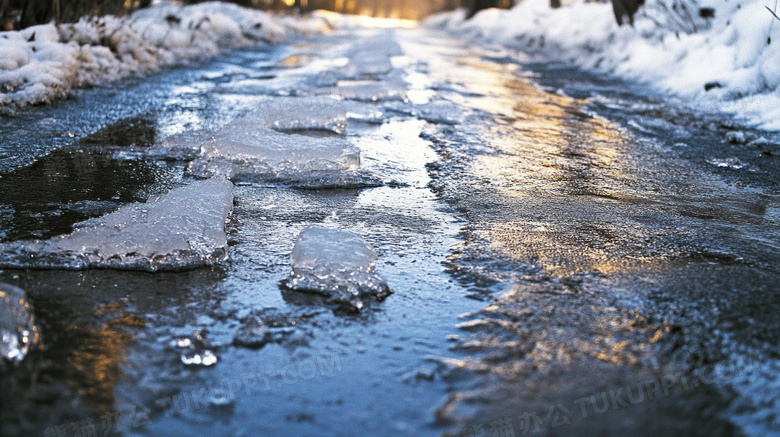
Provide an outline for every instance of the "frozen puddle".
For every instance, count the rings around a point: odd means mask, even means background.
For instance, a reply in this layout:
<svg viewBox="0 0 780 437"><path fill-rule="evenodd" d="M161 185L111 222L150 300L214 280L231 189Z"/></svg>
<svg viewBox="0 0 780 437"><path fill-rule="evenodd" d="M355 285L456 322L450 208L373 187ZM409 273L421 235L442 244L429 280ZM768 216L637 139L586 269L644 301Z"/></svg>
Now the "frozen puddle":
<svg viewBox="0 0 780 437"><path fill-rule="evenodd" d="M359 310L365 306L365 300L372 296L380 301L392 293L386 281L375 272L376 253L362 239L359 235L346 231L333 230L318 226L310 226L299 235L291 254L292 273L282 284L293 290L316 293L326 296L331 301L346 305L352 309Z"/></svg>
<svg viewBox="0 0 780 437"><path fill-rule="evenodd" d="M231 123L215 135L212 140L202 144L202 154L188 165L188 170L192 175L202 178L220 178L248 182L273 181L314 188L382 185L375 177L357 172L360 162L360 150L343 139L280 133L264 126L256 120L257 114L250 114Z"/></svg>
<svg viewBox="0 0 780 437"><path fill-rule="evenodd" d="M214 265L225 260L229 253L224 225L231 211L233 200L233 184L225 180L196 181L189 185L175 189L149 202L126 205L115 212L98 218L88 220L74 225L74 232L44 241L20 241L0 244L0 267L13 268L63 268L68 269L107 268L152 271L174 271Z"/></svg>
<svg viewBox="0 0 780 437"><path fill-rule="evenodd" d="M37 346L40 338L39 330L35 323L31 305L27 301L25 292L20 288L4 283L0 283L0 370L4 369L6 362L17 363L23 360L29 352Z"/></svg>

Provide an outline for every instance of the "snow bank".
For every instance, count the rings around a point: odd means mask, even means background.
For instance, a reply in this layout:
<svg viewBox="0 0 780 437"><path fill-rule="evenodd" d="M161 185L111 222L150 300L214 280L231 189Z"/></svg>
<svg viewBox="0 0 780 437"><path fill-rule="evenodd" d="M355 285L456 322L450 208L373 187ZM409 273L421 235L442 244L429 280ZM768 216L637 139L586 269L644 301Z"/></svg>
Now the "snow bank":
<svg viewBox="0 0 780 437"><path fill-rule="evenodd" d="M291 254L292 273L284 282L285 286L294 290L310 292L325 295L332 301L343 304L356 310L362 309L365 304L364 299L372 296L381 301L393 292L386 282L375 271L376 254L363 240L360 236L352 232L329 229L319 226L310 226L300 233Z"/></svg>
<svg viewBox="0 0 780 437"><path fill-rule="evenodd" d="M713 8L716 16L710 19L694 18L689 24L673 20L659 11L656 3L649 3L641 8L636 18L635 27L617 26L609 3L589 3L577 0L570 6L551 10L548 0L525 0L511 10L484 10L467 22L463 11L441 14L428 19L425 24L455 32L463 38L495 42L532 51L540 50L548 57L574 63L585 68L604 71L651 84L664 92L675 94L689 100L693 105L708 111L732 112L744 117L746 121L766 130L780 130L780 24L764 7L770 3L757 0L736 1L716 0L703 1L700 6ZM694 24L698 31L691 32Z"/></svg>
<svg viewBox="0 0 780 437"><path fill-rule="evenodd" d="M0 283L0 371L5 367L5 362L17 363L23 360L30 351L36 347L40 339L39 329L35 323L32 308L27 300L25 292L20 288L4 283Z"/></svg>
<svg viewBox="0 0 780 437"><path fill-rule="evenodd" d="M223 51L252 45L261 42L274 42L291 35L326 31L328 27L324 19L283 17L226 3L210 2L188 6L158 6L138 11L127 17L119 18L112 16L85 18L76 23L56 25L52 24L36 26L19 31L0 32L0 111L7 112L33 104L48 103L55 99L67 96L73 88L106 83L132 75L154 72L162 67L217 54Z"/></svg>
<svg viewBox="0 0 780 437"><path fill-rule="evenodd" d="M76 224L73 233L42 241L19 241L0 244L0 267L15 268L63 268L67 269L106 268L152 271L171 270L175 271L214 265L226 259L228 252L225 225L233 205L232 184L224 180L197 181L173 190L149 202L126 205L113 213Z"/></svg>

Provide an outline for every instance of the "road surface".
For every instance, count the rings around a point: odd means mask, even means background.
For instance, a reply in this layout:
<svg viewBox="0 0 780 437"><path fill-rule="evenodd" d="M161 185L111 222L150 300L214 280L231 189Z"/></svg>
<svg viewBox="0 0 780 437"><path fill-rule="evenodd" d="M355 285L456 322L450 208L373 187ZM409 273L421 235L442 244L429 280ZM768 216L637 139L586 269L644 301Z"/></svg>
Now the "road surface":
<svg viewBox="0 0 780 437"><path fill-rule="evenodd" d="M780 199L777 145L770 142L730 143L726 137L762 135L740 128L723 115L700 113L638 85L535 60L509 49L473 45L426 29L348 29L223 56L201 63L78 93L75 98L0 119L0 239L4 242L49 238L70 232L75 223L166 192L191 181L186 162L145 158L139 152L174 134L218 128L279 98L362 100L382 111L372 122L350 119L343 134L311 129L305 136L344 138L361 150L361 167L385 181L379 187L303 190L275 182L236 184L229 260L221 266L174 273L2 269L0 280L27 290L46 346L1 378L3 435L430 435L509 436L532 435L780 435L780 315ZM378 253L377 269L396 293L356 315L317 297L279 287L290 270L289 255L298 232L314 223L356 232ZM184 366L174 343L197 332L206 337L219 361L212 366ZM235 333L256 315L278 330L278 338L258 350L234 344Z"/></svg>

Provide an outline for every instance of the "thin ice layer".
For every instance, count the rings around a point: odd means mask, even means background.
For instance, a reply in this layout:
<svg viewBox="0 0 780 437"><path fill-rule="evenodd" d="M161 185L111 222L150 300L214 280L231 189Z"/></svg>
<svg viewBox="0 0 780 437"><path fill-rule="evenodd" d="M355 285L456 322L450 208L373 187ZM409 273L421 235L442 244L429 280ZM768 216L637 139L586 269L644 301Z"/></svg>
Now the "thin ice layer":
<svg viewBox="0 0 780 437"><path fill-rule="evenodd" d="M249 116L232 122L214 136L214 140L203 145L203 154L189 165L188 170L194 176L206 178L223 178L233 180L270 180L294 183L311 179L334 177L347 173L354 173L360 162L360 153L357 148L340 138L318 138L302 135L284 134L265 127Z"/></svg>
<svg viewBox="0 0 780 437"><path fill-rule="evenodd" d="M76 224L73 233L44 241L22 241L0 244L0 267L13 268L63 268L68 269L107 268L152 271L175 271L214 265L225 260L228 254L225 226L233 204L232 183L224 180L196 181L189 185L175 189L149 202L126 205L113 213Z"/></svg>
<svg viewBox="0 0 780 437"><path fill-rule="evenodd" d="M394 69L389 57L382 54L360 53L355 58L351 59L349 63L343 69L344 77L357 79L368 78L372 78L387 74Z"/></svg>
<svg viewBox="0 0 780 437"><path fill-rule="evenodd" d="M285 280L284 285L291 289L325 295L332 301L345 304L357 310L363 309L365 299L372 296L381 301L392 292L385 280L375 272L376 253L363 240L360 236L352 232L329 229L319 226L310 226L300 233L291 254L292 274Z"/></svg>
<svg viewBox="0 0 780 437"><path fill-rule="evenodd" d="M384 112L380 109L373 105L351 101L337 100L322 94L302 97L278 97L262 103L257 110L242 117L240 123L249 123L253 125L259 125L283 132L291 132L307 130L327 130L340 134L344 134L349 120L356 120L370 122L383 122Z"/></svg>
<svg viewBox="0 0 780 437"><path fill-rule="evenodd" d="M424 104L415 105L405 104L401 102L389 102L384 105L384 109L410 115L422 120L428 121L430 123L455 125L461 123L463 118L462 110L456 104L445 101L437 101Z"/></svg>
<svg viewBox="0 0 780 437"><path fill-rule="evenodd" d="M359 42L354 46L350 57L350 61L343 69L343 73L345 77L354 79L371 78L375 78L389 73L394 69L390 58L403 54L397 42L391 37L384 35L383 36L372 38L368 38Z"/></svg>
<svg viewBox="0 0 780 437"><path fill-rule="evenodd" d="M335 94L344 99L365 102L394 101L406 101L406 86L398 81L352 82L340 82L335 90L331 91Z"/></svg>
<svg viewBox="0 0 780 437"><path fill-rule="evenodd" d="M349 119L371 122L381 122L384 116L383 111L375 106L358 102L338 100L322 95L314 95L303 97L280 97L262 103L258 110L246 115L242 122L262 125L279 131L290 132L305 130L327 130L340 134L345 133Z"/></svg>
<svg viewBox="0 0 780 437"><path fill-rule="evenodd" d="M0 370L4 367L5 361L15 363L22 361L32 349L36 347L40 339L39 329L35 323L32 308L26 298L25 292L20 288L4 283L0 283Z"/></svg>

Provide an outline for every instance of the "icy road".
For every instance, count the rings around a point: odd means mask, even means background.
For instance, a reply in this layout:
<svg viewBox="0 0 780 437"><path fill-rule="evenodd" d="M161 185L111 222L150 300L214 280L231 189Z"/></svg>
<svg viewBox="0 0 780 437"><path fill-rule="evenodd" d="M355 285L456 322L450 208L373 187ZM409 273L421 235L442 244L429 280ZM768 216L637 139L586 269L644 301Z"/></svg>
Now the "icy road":
<svg viewBox="0 0 780 437"><path fill-rule="evenodd" d="M3 363L0 378L0 434L54 436L123 435L305 436L432 435L482 436L569 435L780 435L780 150L770 137L738 127L723 115L694 113L679 102L660 99L642 87L548 63L530 62L521 53L466 43L425 29L349 29L234 53L195 65L78 92L76 97L0 119L0 279Z"/></svg>

